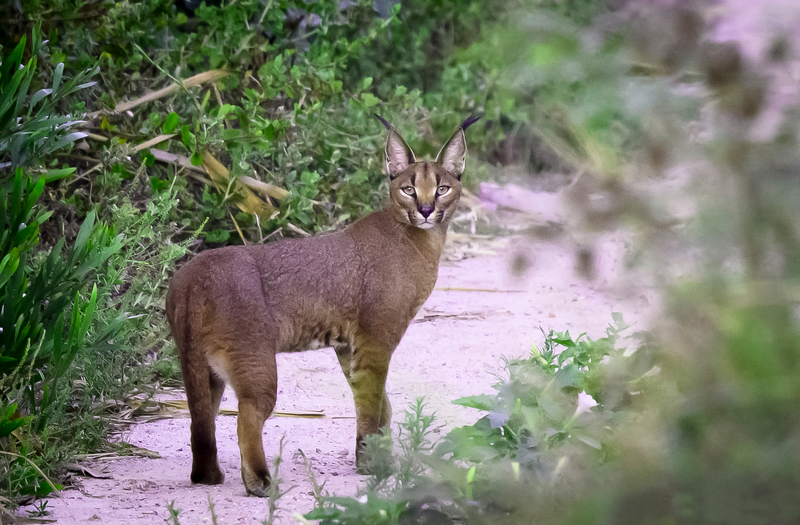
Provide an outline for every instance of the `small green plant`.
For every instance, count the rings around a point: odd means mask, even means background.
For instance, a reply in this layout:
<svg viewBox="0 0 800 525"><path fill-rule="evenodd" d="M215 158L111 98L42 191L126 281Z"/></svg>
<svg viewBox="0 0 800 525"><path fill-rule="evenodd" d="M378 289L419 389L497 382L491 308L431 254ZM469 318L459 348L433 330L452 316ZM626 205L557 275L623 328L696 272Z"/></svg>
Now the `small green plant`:
<svg viewBox="0 0 800 525"><path fill-rule="evenodd" d="M368 467L370 475L359 497L349 498L326 495L317 497L317 507L303 517L308 520L319 520L323 523L369 524L373 523L386 524L401 523L400 519L412 517L417 509L405 496L406 492L416 491L428 470L424 457L433 450L432 435L437 428L434 414L426 414L426 405L423 398L418 398L413 406L405 412L405 419L400 423L397 438L393 438L388 428L380 435L368 436L366 440L366 452L369 458ZM394 449L395 441L400 448L399 455L395 456Z"/></svg>
<svg viewBox="0 0 800 525"><path fill-rule="evenodd" d="M173 525L180 525L179 516L182 510L175 507L175 502L174 500L167 503L167 508L169 516L165 521L170 520Z"/></svg>
<svg viewBox="0 0 800 525"><path fill-rule="evenodd" d="M305 518L318 520L325 524L410 523L422 520L460 520L479 523L493 523L502 516L505 523L530 523L526 499L536 493L534 487L559 483L568 463L601 465L617 457L614 428L632 415L627 403L606 406L592 399L616 400L620 388L628 395L637 395L648 387L644 379L656 375L651 347L645 343L646 333L628 334L629 328L620 314L613 314L614 324L608 327L606 337L593 340L583 335L573 339L568 332L546 331L542 347L534 346L528 359L508 359L505 366L508 377L495 386L496 396L483 395L458 399L454 403L489 412L474 424L451 430L438 444L431 441L435 418L425 414L422 399L408 412L398 431L399 456L393 456L392 440L387 436L376 436L368 441L368 452L378 459L372 463L373 471L360 498L325 497Z"/></svg>
<svg viewBox="0 0 800 525"><path fill-rule="evenodd" d="M279 510L279 500L297 486L291 486L283 490L282 485L283 480L280 476L280 467L283 461L283 451L285 440L285 434L279 442L279 449L273 460L273 465L271 471L271 483L267 490L267 496L269 500L268 511L268 515L266 519L261 522L265 525L273 525L278 516Z"/></svg>
<svg viewBox="0 0 800 525"><path fill-rule="evenodd" d="M502 458L513 459L522 466L534 470L546 468L539 474L547 478L549 463L541 459L553 450L568 443L580 444L596 450L600 461L608 459L608 444L604 444L611 436L600 427L583 424L584 414L592 408L611 411L604 417L613 417L611 410L620 404L614 395L607 395L605 389L610 368L616 369L618 360L626 360L624 367L631 376L627 381L632 385L638 383L642 375L653 370L652 357L642 340L643 334L635 334L629 338L637 345L626 358L626 347L619 347L622 332L629 328L620 314L614 313L615 324L608 327L606 337L592 341L583 334L574 340L568 332L548 331L541 349L534 345L530 358L507 360L505 366L508 378L494 386L498 392L495 396L483 395L457 399L454 403L489 412L475 424L452 430L437 447L437 455L479 464ZM603 404L607 399L616 401L611 405Z"/></svg>

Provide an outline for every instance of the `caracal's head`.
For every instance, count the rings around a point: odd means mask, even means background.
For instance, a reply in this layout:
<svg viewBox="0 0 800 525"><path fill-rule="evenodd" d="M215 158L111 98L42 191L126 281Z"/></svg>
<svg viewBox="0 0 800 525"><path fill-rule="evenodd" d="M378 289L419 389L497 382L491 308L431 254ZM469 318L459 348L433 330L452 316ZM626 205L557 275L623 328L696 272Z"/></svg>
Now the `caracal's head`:
<svg viewBox="0 0 800 525"><path fill-rule="evenodd" d="M388 122L376 115L388 131L385 153L387 171L391 180L390 185L390 200L389 211L398 222L422 229L428 229L448 224L456 210L461 195L462 187L460 179L465 167L467 148L465 138L465 130L472 124L479 119L480 115L473 115L465 120L447 142L443 145L434 161L417 161L415 155L402 137Z"/></svg>

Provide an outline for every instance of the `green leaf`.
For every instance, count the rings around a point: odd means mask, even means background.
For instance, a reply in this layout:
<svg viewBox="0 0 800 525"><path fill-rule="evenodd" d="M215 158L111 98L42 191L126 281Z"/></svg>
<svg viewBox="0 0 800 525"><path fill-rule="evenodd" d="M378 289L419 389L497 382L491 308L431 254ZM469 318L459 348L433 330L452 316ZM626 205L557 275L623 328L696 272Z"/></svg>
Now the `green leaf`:
<svg viewBox="0 0 800 525"><path fill-rule="evenodd" d="M59 63L56 67L54 71L52 87L52 92L57 92L60 85L63 74L64 68L64 63Z"/></svg>
<svg viewBox="0 0 800 525"><path fill-rule="evenodd" d="M191 164L195 166L199 166L202 165L203 161L202 156L199 152L195 151L191 156L190 160Z"/></svg>
<svg viewBox="0 0 800 525"><path fill-rule="evenodd" d="M234 128L229 128L222 131L222 136L223 140L228 141L236 141L240 140L244 136L244 132L240 129Z"/></svg>
<svg viewBox="0 0 800 525"><path fill-rule="evenodd" d="M494 397L482 393L481 395L462 397L455 400L451 403L458 405L485 411L490 411L494 409L496 401Z"/></svg>
<svg viewBox="0 0 800 525"><path fill-rule="evenodd" d="M548 395L542 395L537 400L539 405L550 419L554 421L561 421L564 416L564 411L560 405Z"/></svg>
<svg viewBox="0 0 800 525"><path fill-rule="evenodd" d="M164 180L155 175L150 177L151 186L152 190L157 193L169 188L170 184L169 180Z"/></svg>
<svg viewBox="0 0 800 525"><path fill-rule="evenodd" d="M366 93L362 95L363 102L366 108L370 108L375 106L380 103L380 99L379 99L370 93Z"/></svg>
<svg viewBox="0 0 800 525"><path fill-rule="evenodd" d="M60 369L64 339L62 337L64 321L64 312L62 311L56 321L53 332L54 335L53 340L52 356L53 364L56 370ZM77 302L73 307L76 312L77 310Z"/></svg>
<svg viewBox="0 0 800 525"><path fill-rule="evenodd" d="M574 364L568 364L556 372L555 377L557 382L561 388L570 387L577 387L581 380L581 375L579 367Z"/></svg>
<svg viewBox="0 0 800 525"><path fill-rule="evenodd" d="M37 62L37 58L32 58L28 63L25 69L28 73L20 86L19 92L17 95L17 103L15 112L16 116L20 114L22 107L26 100L29 87L34 76Z"/></svg>
<svg viewBox="0 0 800 525"><path fill-rule="evenodd" d="M209 232L205 234L207 242L216 243L222 243L228 241L230 237L230 233L226 230L216 229Z"/></svg>
<svg viewBox="0 0 800 525"><path fill-rule="evenodd" d="M196 148L196 141L195 134L191 133L190 129L188 125L182 125L181 128L181 138L182 142L186 148L192 151Z"/></svg>
<svg viewBox="0 0 800 525"><path fill-rule="evenodd" d="M23 34L18 44L7 58L0 63L0 86L5 83L5 79L9 77L12 73L17 71L21 62L26 43L26 35Z"/></svg>
<svg viewBox="0 0 800 525"><path fill-rule="evenodd" d="M274 141L277 135L274 125L271 122L269 125L262 129L262 134L265 139L269 141Z"/></svg>
<svg viewBox="0 0 800 525"><path fill-rule="evenodd" d="M274 73L274 67L270 63L266 63L260 67L257 73L259 80L263 83L268 83L273 75Z"/></svg>
<svg viewBox="0 0 800 525"><path fill-rule="evenodd" d="M16 271L19 265L19 248L13 247L10 252L6 254L0 262L0 287L2 287L11 277Z"/></svg>
<svg viewBox="0 0 800 525"><path fill-rule="evenodd" d="M575 346L575 342L574 342L569 334L569 331L563 333L559 332L553 334L552 341L562 346L570 348Z"/></svg>
<svg viewBox="0 0 800 525"><path fill-rule="evenodd" d="M221 118L225 117L229 112L233 111L235 106L234 106L230 104L223 104L218 110L217 117Z"/></svg>
<svg viewBox="0 0 800 525"><path fill-rule="evenodd" d="M173 133L179 124L180 118L178 114L173 112L167 116L164 124L162 130L164 134L169 134Z"/></svg>
<svg viewBox="0 0 800 525"><path fill-rule="evenodd" d="M77 168L66 168L62 169L48 170L43 176L47 184L65 177L73 173Z"/></svg>
<svg viewBox="0 0 800 525"><path fill-rule="evenodd" d="M68 266L75 267L79 256L86 246L92 231L96 215L94 211L90 211L85 218L77 236L71 253L68 262Z"/></svg>
<svg viewBox="0 0 800 525"><path fill-rule="evenodd" d="M14 109L14 103L20 95L17 94L17 89L24 79L29 76L29 71L26 67L14 73L9 84L5 87L4 91L0 97L0 125L6 126L8 122L14 121L19 112Z"/></svg>
<svg viewBox="0 0 800 525"><path fill-rule="evenodd" d="M33 416L24 417L19 417L16 415L17 407L17 403L11 403L11 404L0 409L0 438L8 437L15 430L30 422L33 418Z"/></svg>
<svg viewBox="0 0 800 525"><path fill-rule="evenodd" d="M29 105L29 110L28 114L30 115L35 105L44 98L52 93L52 89L40 89L32 96Z"/></svg>
<svg viewBox="0 0 800 525"><path fill-rule="evenodd" d="M52 152L60 149L67 145L87 136L88 136L88 133L82 132L72 132L63 137L54 144L48 148L50 152Z"/></svg>
<svg viewBox="0 0 800 525"><path fill-rule="evenodd" d="M143 151L141 155L141 159L145 166L150 167L154 165L156 159L155 158L153 154L148 150L144 151Z"/></svg>

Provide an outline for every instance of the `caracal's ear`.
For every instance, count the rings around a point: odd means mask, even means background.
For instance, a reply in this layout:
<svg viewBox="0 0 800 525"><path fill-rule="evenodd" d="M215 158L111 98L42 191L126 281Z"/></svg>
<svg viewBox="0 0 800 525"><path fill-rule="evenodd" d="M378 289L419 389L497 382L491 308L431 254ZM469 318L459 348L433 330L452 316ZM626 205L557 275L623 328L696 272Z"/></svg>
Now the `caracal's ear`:
<svg viewBox="0 0 800 525"><path fill-rule="evenodd" d="M415 155L400 134L384 119L375 113L374 115L385 127L389 131L385 151L385 158L387 172L392 180L416 161Z"/></svg>
<svg viewBox="0 0 800 525"><path fill-rule="evenodd" d="M473 114L461 123L457 130L441 148L434 162L439 164L448 171L452 173L459 179L464 170L467 151L465 136L465 130L471 125L481 118L481 114Z"/></svg>

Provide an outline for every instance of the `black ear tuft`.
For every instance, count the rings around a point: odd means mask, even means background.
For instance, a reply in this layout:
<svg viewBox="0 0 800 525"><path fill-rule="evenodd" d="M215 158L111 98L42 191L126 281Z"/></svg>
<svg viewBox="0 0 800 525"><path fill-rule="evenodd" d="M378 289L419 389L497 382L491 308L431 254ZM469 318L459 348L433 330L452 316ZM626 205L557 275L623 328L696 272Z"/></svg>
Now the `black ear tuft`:
<svg viewBox="0 0 800 525"><path fill-rule="evenodd" d="M482 118L483 115L480 113L476 113L471 115L460 124L459 129L466 130L470 126Z"/></svg>
<svg viewBox="0 0 800 525"><path fill-rule="evenodd" d="M373 112L373 116L377 118L384 126L387 130L391 130L393 129L391 125L383 118L377 114Z"/></svg>
<svg viewBox="0 0 800 525"><path fill-rule="evenodd" d="M435 162L439 164L460 179L465 166L467 148L465 136L465 130L482 117L482 114L477 113L470 116L461 123L455 132L445 144L441 148L436 158Z"/></svg>

